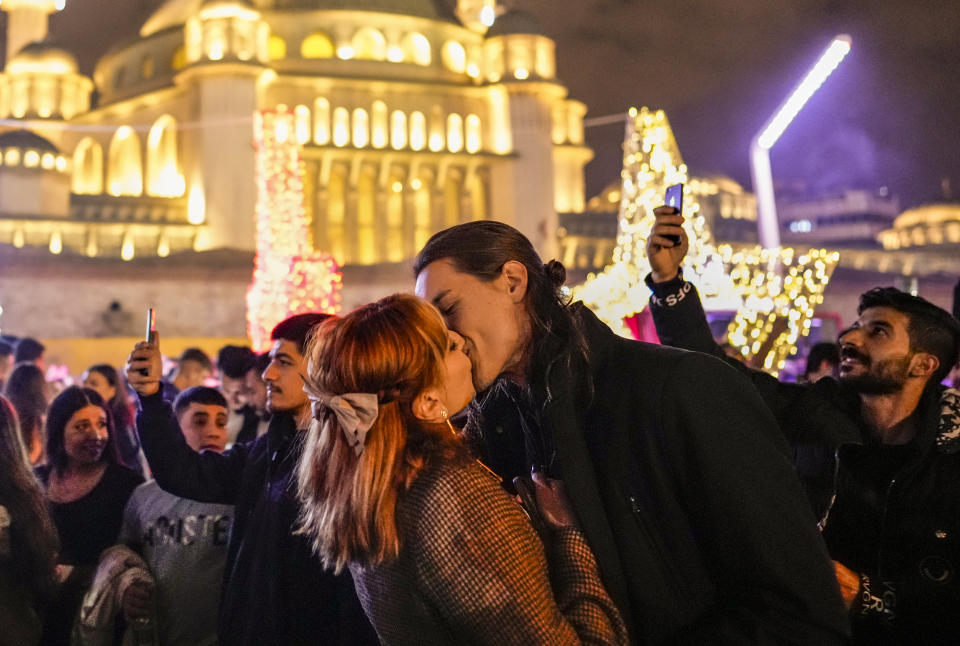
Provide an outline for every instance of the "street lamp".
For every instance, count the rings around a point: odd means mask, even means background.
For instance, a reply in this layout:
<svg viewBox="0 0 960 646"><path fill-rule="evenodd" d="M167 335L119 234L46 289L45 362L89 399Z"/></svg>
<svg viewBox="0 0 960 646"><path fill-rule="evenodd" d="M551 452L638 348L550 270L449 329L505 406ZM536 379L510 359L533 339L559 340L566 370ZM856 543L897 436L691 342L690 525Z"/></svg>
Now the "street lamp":
<svg viewBox="0 0 960 646"><path fill-rule="evenodd" d="M758 211L758 234L761 245L768 250L780 247L779 223L777 218L769 151L810 98L840 64L851 48L851 38L847 35L839 35L833 40L803 79L754 138L751 143L750 154L751 170Z"/></svg>

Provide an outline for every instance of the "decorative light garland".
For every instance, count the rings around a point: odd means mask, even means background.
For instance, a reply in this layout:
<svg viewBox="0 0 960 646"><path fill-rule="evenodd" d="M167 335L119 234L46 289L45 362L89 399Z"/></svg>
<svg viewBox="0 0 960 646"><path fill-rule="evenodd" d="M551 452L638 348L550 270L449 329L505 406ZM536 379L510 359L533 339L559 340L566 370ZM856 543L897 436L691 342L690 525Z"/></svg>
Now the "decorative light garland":
<svg viewBox="0 0 960 646"><path fill-rule="evenodd" d="M786 358L795 351L797 340L809 332L812 316L839 258L839 254L822 250L812 250L797 257L793 249L734 251L730 245L716 246L699 206L687 183L687 172L668 121L662 110L653 111L630 109L624 145L621 197L617 239L612 262L600 274L590 274L584 284L572 288L572 298L581 300L621 336L632 336L624 320L641 312L649 301L649 290L643 282L650 269L645 252L646 239L654 224L653 209L662 204L665 187L680 182L685 183L683 215L690 246L685 262L684 276L698 288L706 310L737 310L728 330L728 340L739 348L745 360L759 362L758 366L774 373L782 367Z"/></svg>
<svg viewBox="0 0 960 646"><path fill-rule="evenodd" d="M294 314L309 312L335 313L339 311L342 277L339 266L331 255L313 251L307 227L303 183L303 164L295 134L294 112L290 110L263 110L254 114L254 143L256 151L256 179L258 195L256 207L256 253L253 280L247 292L248 334L255 349L262 350L270 345L270 331L277 323Z"/></svg>

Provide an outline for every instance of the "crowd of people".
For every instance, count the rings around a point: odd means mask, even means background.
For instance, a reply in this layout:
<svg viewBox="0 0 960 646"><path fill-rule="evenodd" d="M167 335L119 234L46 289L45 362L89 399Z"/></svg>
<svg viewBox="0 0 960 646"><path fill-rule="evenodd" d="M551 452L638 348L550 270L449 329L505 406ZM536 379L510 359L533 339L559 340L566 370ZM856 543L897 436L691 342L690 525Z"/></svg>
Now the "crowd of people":
<svg viewBox="0 0 960 646"><path fill-rule="evenodd" d="M159 334L132 347L124 367L93 364L71 384L46 383L43 344L29 337L0 342L0 644L104 645L495 644L934 644L960 641L960 393L945 383L960 354L960 324L953 315L919 297L886 286L864 292L854 321L836 341L814 345L799 381L784 383L731 357L712 336L695 289L681 274L688 243L677 212L661 206L647 245L651 310L662 346L622 339L564 291L565 270L558 261L543 262L525 236L506 224L480 220L434 234L415 259L413 293L392 295L341 316L302 312L275 326L269 353L226 345L214 360L196 347L184 351L166 374Z"/></svg>

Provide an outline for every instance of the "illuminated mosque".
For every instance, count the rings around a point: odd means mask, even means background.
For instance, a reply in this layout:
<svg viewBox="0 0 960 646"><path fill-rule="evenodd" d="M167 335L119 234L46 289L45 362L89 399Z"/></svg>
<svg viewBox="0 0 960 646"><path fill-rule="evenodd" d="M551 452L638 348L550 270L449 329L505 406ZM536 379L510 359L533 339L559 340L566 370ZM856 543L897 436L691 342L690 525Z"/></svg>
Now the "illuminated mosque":
<svg viewBox="0 0 960 646"><path fill-rule="evenodd" d="M97 61L92 80L81 73L74 55L46 41L48 15L64 8L65 0L0 0L0 9L7 13L7 62L0 81L0 244L15 247L24 266L41 252L75 280L78 295L93 288L113 290L122 309L140 312L145 300L110 283L107 275L120 274L134 282L194 263L209 281L237 284L218 299L232 298L249 282L257 200L253 115L258 109L293 112L294 135L301 146L306 220L314 248L331 254L344 268L344 306L349 306L392 289L410 289L409 260L433 232L456 223L492 217L513 224L529 236L545 256L557 256L558 214L584 211L584 168L594 153L584 145L583 120L587 106L572 98L556 76L554 43L533 15L499 6L492 0L349 0L167 0L144 22L137 37L116 45ZM166 292L160 279L148 290L158 299L188 289L181 281ZM7 286L2 293L7 325L13 325L15 296ZM237 308L211 318L223 322L242 313L242 290ZM38 336L80 335L55 325ZM244 251L242 267L225 277L237 254ZM217 329L189 331L178 333L214 336ZM242 336L242 319L225 334Z"/></svg>

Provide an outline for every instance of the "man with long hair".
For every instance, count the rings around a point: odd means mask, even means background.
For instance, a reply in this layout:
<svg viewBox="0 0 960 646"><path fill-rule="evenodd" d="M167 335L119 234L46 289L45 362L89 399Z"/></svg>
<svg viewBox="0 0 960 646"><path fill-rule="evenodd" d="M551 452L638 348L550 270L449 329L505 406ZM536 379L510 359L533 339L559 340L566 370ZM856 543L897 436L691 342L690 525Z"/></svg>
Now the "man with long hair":
<svg viewBox="0 0 960 646"><path fill-rule="evenodd" d="M300 455L303 426L309 407L302 376L307 371L303 353L312 330L328 315L308 313L293 316L279 323L272 332L271 360L262 376L267 385L267 407L272 415L268 432L250 444L237 444L220 454L212 451L196 452L187 445L170 405L164 401L160 388L161 364L158 343L139 342L127 360L127 378L139 396L138 430L147 460L160 487L171 494L199 501L235 505L235 515L229 543L218 634L221 643L233 645L374 644L377 640L361 608L349 576L326 573L306 537L294 533L300 508L296 498L295 467Z"/></svg>
<svg viewBox="0 0 960 646"><path fill-rule="evenodd" d="M804 484L850 608L854 640L858 644L915 643L955 643L960 635L960 544L956 540L960 502L960 393L939 384L957 361L960 350L960 324L948 312L919 297L887 286L862 293L855 322L839 334L840 358L838 379L826 377L810 385L782 383L771 376L738 363L730 364L749 377L778 420L781 430L792 445L797 472ZM653 292L651 308L660 339L666 344L722 356L712 337L695 287L684 280L680 267L689 245L681 218L672 207L660 207L646 248L652 271L647 281ZM664 236L679 236L677 244Z"/></svg>
<svg viewBox="0 0 960 646"><path fill-rule="evenodd" d="M432 236L415 261L416 292L438 306L449 327L464 337L478 395L467 427L489 465L508 481L532 469L563 481L584 532L597 557L605 585L630 624L634 641L645 643L760 643L841 644L848 627L829 560L773 419L745 377L714 358L619 338L580 303L570 305L562 292L566 272L557 260L544 265L527 238L511 227L498 222L480 221L455 226Z"/></svg>

